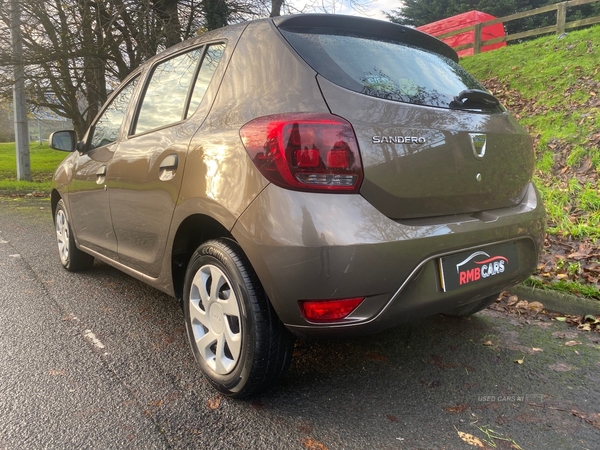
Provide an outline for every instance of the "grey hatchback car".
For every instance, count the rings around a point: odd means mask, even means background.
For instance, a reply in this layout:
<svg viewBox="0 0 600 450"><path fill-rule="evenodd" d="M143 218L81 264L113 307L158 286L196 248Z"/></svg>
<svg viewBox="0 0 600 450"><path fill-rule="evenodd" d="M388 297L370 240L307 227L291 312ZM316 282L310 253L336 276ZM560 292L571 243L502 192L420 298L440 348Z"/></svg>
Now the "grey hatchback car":
<svg viewBox="0 0 600 450"><path fill-rule="evenodd" d="M56 171L51 197L60 261L68 271L88 269L96 258L181 300L191 350L210 383L219 391L234 398L249 395L275 382L290 365L294 337L348 336L375 332L408 321L440 313L464 317L487 307L502 290L525 279L535 269L544 234L545 215L540 196L531 182L534 159L530 137L501 104L457 64L457 54L442 42L418 31L383 21L336 15L298 15L258 20L208 32L164 51L140 67L114 92L79 143L73 131L60 131L51 136L52 147L71 152Z"/></svg>

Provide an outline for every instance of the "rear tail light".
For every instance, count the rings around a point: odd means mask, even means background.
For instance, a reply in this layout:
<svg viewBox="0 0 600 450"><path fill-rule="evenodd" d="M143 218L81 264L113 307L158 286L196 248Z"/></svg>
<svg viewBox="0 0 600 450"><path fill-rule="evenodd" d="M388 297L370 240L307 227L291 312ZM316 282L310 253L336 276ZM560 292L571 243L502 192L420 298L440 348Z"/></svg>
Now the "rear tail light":
<svg viewBox="0 0 600 450"><path fill-rule="evenodd" d="M353 298L333 300L307 300L299 302L300 309L303 315L308 321L317 322L328 322L341 320L346 317L359 306L364 299L364 297L356 297L358 298Z"/></svg>
<svg viewBox="0 0 600 450"><path fill-rule="evenodd" d="M260 117L244 125L240 131L243 143L250 157L263 176L276 185L289 189L307 191L336 191L353 193L359 190L363 177L363 172L356 138L350 123L340 117L328 114L294 113Z"/></svg>

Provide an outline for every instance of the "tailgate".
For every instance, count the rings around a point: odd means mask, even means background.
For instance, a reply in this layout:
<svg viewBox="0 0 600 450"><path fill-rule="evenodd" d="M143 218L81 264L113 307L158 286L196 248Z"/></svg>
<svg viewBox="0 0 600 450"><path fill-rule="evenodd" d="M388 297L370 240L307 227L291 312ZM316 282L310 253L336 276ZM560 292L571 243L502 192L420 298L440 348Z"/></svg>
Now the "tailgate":
<svg viewBox="0 0 600 450"><path fill-rule="evenodd" d="M371 203L389 217L397 219L468 213L512 206L520 202L532 174L533 154L530 136L508 113L488 114L416 105L371 97L349 91L319 77L320 86L332 113L342 116L351 123L357 136L363 164L365 178L360 193Z"/></svg>

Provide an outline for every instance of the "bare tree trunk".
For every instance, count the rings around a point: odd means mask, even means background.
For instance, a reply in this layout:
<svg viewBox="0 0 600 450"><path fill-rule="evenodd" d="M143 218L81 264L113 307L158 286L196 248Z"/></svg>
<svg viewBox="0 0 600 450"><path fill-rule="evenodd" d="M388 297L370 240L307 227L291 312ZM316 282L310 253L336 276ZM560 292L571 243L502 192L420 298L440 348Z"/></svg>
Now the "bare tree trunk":
<svg viewBox="0 0 600 450"><path fill-rule="evenodd" d="M94 25L92 22L92 17L89 2L83 0L80 4L82 21L80 32L82 39L83 47L88 54L83 60L83 79L86 88L85 95L87 106L83 114L85 119L86 127L92 121L106 97L106 92L105 88L106 82L103 71L99 68L104 65L95 55L94 49L98 47L95 41ZM102 91L104 91L104 96L100 96ZM80 131L76 130L81 137Z"/></svg>
<svg viewBox="0 0 600 450"><path fill-rule="evenodd" d="M162 30L165 37L165 46L169 47L178 43L181 42L181 26L178 9L179 0L156 0L154 3L154 7L157 15L162 22Z"/></svg>
<svg viewBox="0 0 600 450"><path fill-rule="evenodd" d="M230 10L225 0L204 0L202 1L206 23L206 27L208 31L223 27L227 25L230 12Z"/></svg>
<svg viewBox="0 0 600 450"><path fill-rule="evenodd" d="M281 15L281 8L283 4L284 0L271 0L271 4L272 4L271 10L270 17L276 17Z"/></svg>

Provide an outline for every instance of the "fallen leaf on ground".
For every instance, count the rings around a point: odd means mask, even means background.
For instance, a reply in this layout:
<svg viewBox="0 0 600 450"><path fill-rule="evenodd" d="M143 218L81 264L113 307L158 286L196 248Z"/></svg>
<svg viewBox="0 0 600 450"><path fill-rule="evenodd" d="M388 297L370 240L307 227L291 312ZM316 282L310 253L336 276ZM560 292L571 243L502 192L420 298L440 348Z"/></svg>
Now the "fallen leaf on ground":
<svg viewBox="0 0 600 450"><path fill-rule="evenodd" d="M507 302L507 304L508 306L512 306L516 304L519 300L518 296L514 295L510 296Z"/></svg>
<svg viewBox="0 0 600 450"><path fill-rule="evenodd" d="M529 302L524 300L522 300L517 303L516 302L515 308L520 309L528 309L529 305Z"/></svg>
<svg viewBox="0 0 600 450"><path fill-rule="evenodd" d="M596 324L600 322L600 319L594 315L588 314L584 316L584 321L587 322L591 323Z"/></svg>
<svg viewBox="0 0 600 450"><path fill-rule="evenodd" d="M547 366L554 371L563 372L571 371L574 367L570 365L562 363L557 363Z"/></svg>
<svg viewBox="0 0 600 450"><path fill-rule="evenodd" d="M444 407L444 411L445 410L448 412L459 413L465 411L468 407L469 409L469 404L463 403L465 404L459 404L455 406L448 406Z"/></svg>
<svg viewBox="0 0 600 450"><path fill-rule="evenodd" d="M306 437L302 439L302 443L304 447L308 450L327 450L326 446L320 442L314 439L307 437Z"/></svg>
<svg viewBox="0 0 600 450"><path fill-rule="evenodd" d="M218 409L221 403L222 397L223 396L217 396L207 401L207 405L209 409L214 410Z"/></svg>
<svg viewBox="0 0 600 450"><path fill-rule="evenodd" d="M564 331L560 331L558 332L554 332L551 334L552 336L561 339L574 340L580 335L575 331L568 331L562 332Z"/></svg>
<svg viewBox="0 0 600 450"><path fill-rule="evenodd" d="M535 302L530 302L528 306L528 309L538 313L544 310L544 306L542 303L534 301Z"/></svg>
<svg viewBox="0 0 600 450"><path fill-rule="evenodd" d="M478 438L470 434L462 432L457 429L456 431L461 439L468 444L479 448L485 449L485 446L482 441Z"/></svg>

